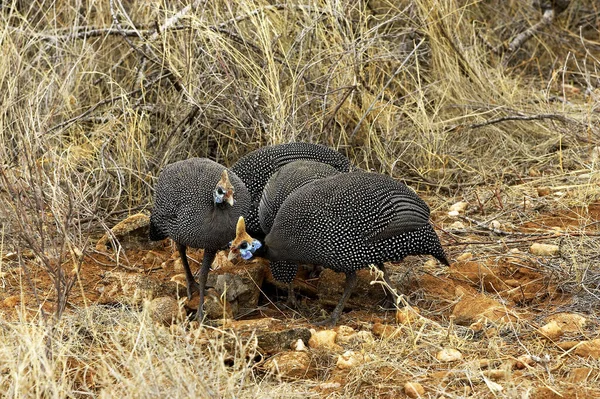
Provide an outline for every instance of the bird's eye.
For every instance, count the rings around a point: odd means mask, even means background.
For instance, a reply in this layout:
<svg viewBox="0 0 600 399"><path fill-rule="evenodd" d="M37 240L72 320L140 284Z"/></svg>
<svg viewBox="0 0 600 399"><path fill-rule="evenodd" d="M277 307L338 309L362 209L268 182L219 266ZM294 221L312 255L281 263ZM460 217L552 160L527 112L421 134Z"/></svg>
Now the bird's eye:
<svg viewBox="0 0 600 399"><path fill-rule="evenodd" d="M218 187L217 190L216 189L218 195L224 195L225 193L225 191L220 187Z"/></svg>
<svg viewBox="0 0 600 399"><path fill-rule="evenodd" d="M249 245L246 241L245 241L241 243L240 248L243 250L247 250Z"/></svg>

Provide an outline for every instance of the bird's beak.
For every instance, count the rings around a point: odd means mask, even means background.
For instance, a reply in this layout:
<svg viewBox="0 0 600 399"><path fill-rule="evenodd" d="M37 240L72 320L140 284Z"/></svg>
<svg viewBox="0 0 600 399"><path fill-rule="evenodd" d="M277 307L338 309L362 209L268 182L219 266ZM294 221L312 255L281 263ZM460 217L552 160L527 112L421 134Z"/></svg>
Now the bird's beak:
<svg viewBox="0 0 600 399"><path fill-rule="evenodd" d="M239 252L236 247L236 249L230 248L230 250L227 259L229 260L227 261L232 261L238 257L239 253Z"/></svg>
<svg viewBox="0 0 600 399"><path fill-rule="evenodd" d="M231 206L234 206L235 203L234 194L232 190L228 190L224 197L225 197L225 201Z"/></svg>

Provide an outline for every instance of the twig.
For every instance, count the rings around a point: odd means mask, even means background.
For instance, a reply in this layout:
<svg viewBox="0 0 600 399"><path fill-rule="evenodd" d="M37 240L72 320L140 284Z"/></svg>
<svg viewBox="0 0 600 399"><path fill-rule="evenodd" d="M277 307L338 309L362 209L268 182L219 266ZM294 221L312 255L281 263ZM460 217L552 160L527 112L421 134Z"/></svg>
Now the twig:
<svg viewBox="0 0 600 399"><path fill-rule="evenodd" d="M507 47L507 52L512 53L518 49L527 41L532 37L533 37L535 33L544 28L552 23L556 15L554 9L550 8L545 10L540 21L515 37Z"/></svg>
<svg viewBox="0 0 600 399"><path fill-rule="evenodd" d="M573 121L561 115L557 114L539 114L535 115L510 115L493 119L490 119L484 122L479 123L467 124L460 124L449 127L446 132L450 132L455 130L459 128L465 128L474 129L482 127L496 124L508 121L514 121L516 120L521 121L542 120L549 119L553 120L557 120L563 123L567 123Z"/></svg>

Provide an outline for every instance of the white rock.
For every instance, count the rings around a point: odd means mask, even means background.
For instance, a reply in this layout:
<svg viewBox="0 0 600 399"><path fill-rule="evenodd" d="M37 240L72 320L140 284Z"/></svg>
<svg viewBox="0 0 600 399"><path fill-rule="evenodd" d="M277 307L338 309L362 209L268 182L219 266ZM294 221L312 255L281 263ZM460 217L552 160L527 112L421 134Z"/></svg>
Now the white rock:
<svg viewBox="0 0 600 399"><path fill-rule="evenodd" d="M441 362L451 362L455 361L460 360L464 357L463 356L461 352L455 349L451 348L444 348L436 354L436 358Z"/></svg>
<svg viewBox="0 0 600 399"><path fill-rule="evenodd" d="M449 209L451 212L454 211L461 213L465 211L468 205L468 203L464 201L460 201L452 205Z"/></svg>
<svg viewBox="0 0 600 399"><path fill-rule="evenodd" d="M449 211L448 214L449 216L454 217L458 216L459 214L459 212L457 211Z"/></svg>
<svg viewBox="0 0 600 399"><path fill-rule="evenodd" d="M499 230L501 227L501 223L499 221L495 220L494 220L490 222L489 227L489 228Z"/></svg>
<svg viewBox="0 0 600 399"><path fill-rule="evenodd" d="M532 244L530 248L530 252L535 255L542 256L551 256L558 255L560 251L560 249L558 245L549 244L535 243L533 244Z"/></svg>
<svg viewBox="0 0 600 399"><path fill-rule="evenodd" d="M293 349L296 351L308 351L308 349L304 343L302 339L298 339L294 345L293 344Z"/></svg>
<svg viewBox="0 0 600 399"><path fill-rule="evenodd" d="M338 356L336 364L337 368L342 369L348 369L353 368L368 361L374 360L373 355L365 355L361 353L357 353L351 350L349 350Z"/></svg>

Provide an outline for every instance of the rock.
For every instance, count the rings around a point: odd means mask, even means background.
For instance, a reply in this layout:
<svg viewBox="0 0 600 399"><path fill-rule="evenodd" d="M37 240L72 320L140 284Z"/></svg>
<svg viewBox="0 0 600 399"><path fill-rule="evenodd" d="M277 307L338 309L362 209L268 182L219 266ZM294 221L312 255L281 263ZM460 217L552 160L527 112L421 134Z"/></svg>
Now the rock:
<svg viewBox="0 0 600 399"><path fill-rule="evenodd" d="M441 362L451 362L460 360L464 357L463 356L461 352L455 349L451 348L444 348L436 354L436 359Z"/></svg>
<svg viewBox="0 0 600 399"><path fill-rule="evenodd" d="M266 265L261 262L242 263L238 265L233 265L225 259L219 269L210 272L207 281L207 286L215 288L219 295L225 294L225 299L231 306L234 317L244 310L252 310L257 307L259 298L261 293L260 289L266 273Z"/></svg>
<svg viewBox="0 0 600 399"><path fill-rule="evenodd" d="M99 289L101 292L99 303L103 304L114 303L120 303L130 305L141 305L144 299L151 300L155 298L167 296L174 298L183 297L186 295L186 288L172 281L161 281L152 277L140 274L108 271L102 275L101 285Z"/></svg>
<svg viewBox="0 0 600 399"><path fill-rule="evenodd" d="M148 311L152 320L167 326L180 321L184 319L184 315L177 300L172 297L158 297L149 302L148 307Z"/></svg>
<svg viewBox="0 0 600 399"><path fill-rule="evenodd" d="M418 398L425 394L425 390L421 384L416 382L407 382L404 386L404 393L410 398Z"/></svg>
<svg viewBox="0 0 600 399"><path fill-rule="evenodd" d="M315 372L310 368L311 360L309 353L297 351L288 351L279 353L265 361L263 368L281 378L300 379L310 378L314 376Z"/></svg>
<svg viewBox="0 0 600 399"><path fill-rule="evenodd" d="M209 288L206 290L204 307L205 315L208 319L216 320L221 319L232 319L234 316L232 308L229 302L223 300L223 296L218 293L214 288ZM190 310L197 311L199 304L199 295L195 293L191 300L187 301L186 305ZM184 277L183 286L185 286L185 275Z"/></svg>
<svg viewBox="0 0 600 399"><path fill-rule="evenodd" d="M559 246L551 244L548 244L535 243L530 246L530 251L533 255L542 256L554 256L559 254L560 250Z"/></svg>
<svg viewBox="0 0 600 399"><path fill-rule="evenodd" d="M456 257L456 261L460 262L464 262L469 261L473 258L473 254L469 252L466 252Z"/></svg>
<svg viewBox="0 0 600 399"><path fill-rule="evenodd" d="M586 358L590 357L596 360L600 359L600 339L593 339L595 340L583 341L574 348L573 354Z"/></svg>
<svg viewBox="0 0 600 399"><path fill-rule="evenodd" d="M493 322L504 321L508 321L514 318L514 315L508 313L509 311L497 301L484 295L474 295L466 294L455 306L452 312L453 315L457 324L467 326L475 323L482 318L485 318Z"/></svg>
<svg viewBox="0 0 600 399"><path fill-rule="evenodd" d="M414 322L420 319L420 310L416 307L411 307L407 306L407 307L397 310L395 316L396 322L400 324L409 324Z"/></svg>
<svg viewBox="0 0 600 399"><path fill-rule="evenodd" d="M527 367L531 367L536 365L536 361L532 358L532 356L528 354L525 354L518 357L516 363L515 361L514 367L517 369L524 369Z"/></svg>
<svg viewBox="0 0 600 399"><path fill-rule="evenodd" d="M549 323L554 321L560 328L563 333L573 332L578 333L582 332L583 327L586 325L587 320L585 317L575 313L568 313L557 313L547 317L545 321Z"/></svg>
<svg viewBox="0 0 600 399"><path fill-rule="evenodd" d="M378 322L374 324L372 332L375 336L387 339L395 338L401 336L402 332L399 328L390 325L386 325Z"/></svg>
<svg viewBox="0 0 600 399"><path fill-rule="evenodd" d="M560 325L554 320L550 322L543 326L538 329L538 333L544 337L550 339L550 340L554 340L558 338L562 335L563 332Z"/></svg>
<svg viewBox="0 0 600 399"><path fill-rule="evenodd" d="M493 230L500 230L502 226L500 222L496 220L494 220L489 223L489 228Z"/></svg>
<svg viewBox="0 0 600 399"><path fill-rule="evenodd" d="M313 349L322 349L337 352L341 351L343 348L335 343L337 332L333 330L326 330L316 331L312 330L312 335L308 341L309 347Z"/></svg>
<svg viewBox="0 0 600 399"><path fill-rule="evenodd" d="M110 235L114 236L121 244L125 248L129 248L133 247L138 248L143 247L147 247L149 243L148 236L148 229L150 222L150 218L144 214L139 213L128 217L117 224L111 229L111 235L107 233L98 240L95 247L97 251L104 252L111 246L111 242Z"/></svg>
<svg viewBox="0 0 600 399"><path fill-rule="evenodd" d="M11 295L13 296L6 297L3 301L3 305L8 308L13 308L19 304L21 299L21 296L19 295Z"/></svg>
<svg viewBox="0 0 600 399"><path fill-rule="evenodd" d="M456 216L461 213L464 213L468 206L468 203L464 201L460 201L450 206L449 211L449 215L451 216ZM453 215L450 215L450 213L453 213Z"/></svg>
<svg viewBox="0 0 600 399"><path fill-rule="evenodd" d="M337 334L335 340L336 343L340 345L344 345L350 343L355 335L356 335L356 331L352 328L348 326L344 325L341 325L337 327Z"/></svg>
<svg viewBox="0 0 600 399"><path fill-rule="evenodd" d="M357 353L351 350L349 350L338 356L337 362L336 363L336 367L340 369L350 369L362 364L364 364L375 359L372 355L366 355L361 353Z"/></svg>
<svg viewBox="0 0 600 399"><path fill-rule="evenodd" d="M298 351L308 351L308 349L304 343L305 342L301 339L298 339L294 345L293 343L293 350Z"/></svg>
<svg viewBox="0 0 600 399"><path fill-rule="evenodd" d="M537 187L537 193L538 197L543 197L551 194L552 192L551 188L549 187L543 186L541 187Z"/></svg>

